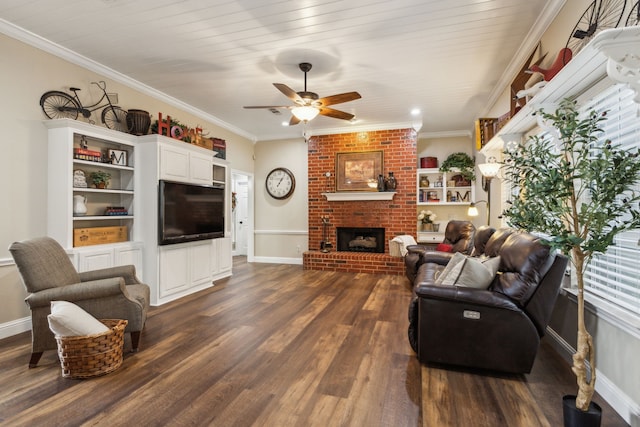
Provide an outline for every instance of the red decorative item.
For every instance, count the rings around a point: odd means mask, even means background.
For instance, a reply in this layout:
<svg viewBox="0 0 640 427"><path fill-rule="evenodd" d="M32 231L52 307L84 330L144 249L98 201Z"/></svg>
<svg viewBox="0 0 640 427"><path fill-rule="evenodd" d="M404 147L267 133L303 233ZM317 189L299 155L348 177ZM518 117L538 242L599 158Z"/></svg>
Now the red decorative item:
<svg viewBox="0 0 640 427"><path fill-rule="evenodd" d="M550 81L569 61L572 57L572 53L571 49L567 48L562 48L559 52L554 62L549 69L543 69L536 65L532 65L530 68L531 71L541 73L543 76L545 81Z"/></svg>
<svg viewBox="0 0 640 427"><path fill-rule="evenodd" d="M438 166L438 161L437 157L421 157L420 160L420 167L423 168L437 168Z"/></svg>
<svg viewBox="0 0 640 427"><path fill-rule="evenodd" d="M452 245L443 243L439 243L436 247L436 251L447 252L452 252Z"/></svg>

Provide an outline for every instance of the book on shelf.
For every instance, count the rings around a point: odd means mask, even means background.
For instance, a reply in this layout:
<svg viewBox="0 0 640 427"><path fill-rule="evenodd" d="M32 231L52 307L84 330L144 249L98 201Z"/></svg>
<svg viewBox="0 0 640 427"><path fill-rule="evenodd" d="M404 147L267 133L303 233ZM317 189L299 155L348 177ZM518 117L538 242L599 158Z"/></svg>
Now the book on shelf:
<svg viewBox="0 0 640 427"><path fill-rule="evenodd" d="M81 148L74 148L74 159L92 161L97 162L101 162L102 158L102 154L100 151L92 150Z"/></svg>
<svg viewBox="0 0 640 427"><path fill-rule="evenodd" d="M105 208L105 215L108 216L124 216L128 215L128 210L124 207L117 206L113 207L110 206Z"/></svg>

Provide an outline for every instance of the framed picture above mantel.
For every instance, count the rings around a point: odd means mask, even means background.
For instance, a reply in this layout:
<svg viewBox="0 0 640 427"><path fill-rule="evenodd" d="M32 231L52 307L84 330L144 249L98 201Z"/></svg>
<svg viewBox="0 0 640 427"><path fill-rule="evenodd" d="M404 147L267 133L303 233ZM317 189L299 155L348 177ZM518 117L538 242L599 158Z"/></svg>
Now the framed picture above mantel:
<svg viewBox="0 0 640 427"><path fill-rule="evenodd" d="M358 152L336 153L336 191L377 191L377 177L383 173L383 151L370 151L366 152Z"/></svg>

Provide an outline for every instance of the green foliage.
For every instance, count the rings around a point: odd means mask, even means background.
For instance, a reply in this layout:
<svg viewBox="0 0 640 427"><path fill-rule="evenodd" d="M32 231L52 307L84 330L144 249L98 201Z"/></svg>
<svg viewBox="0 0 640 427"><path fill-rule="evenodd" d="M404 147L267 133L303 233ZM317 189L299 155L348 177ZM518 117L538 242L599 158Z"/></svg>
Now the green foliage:
<svg viewBox="0 0 640 427"><path fill-rule="evenodd" d="M522 190L519 197L508 202L509 206L503 213L511 226L529 231L537 231L550 236L549 244L567 254L582 258L581 267L586 266L593 254L605 252L617 234L623 231L640 227L639 195L634 190L640 181L640 163L637 152L632 153L614 146L610 141L598 142L598 135L602 134L601 124L606 118L606 114L600 115L593 111L586 117L580 117L574 102L565 99L555 112L538 112L546 122L553 125L556 131L555 137L546 139L534 136L524 145L511 152L506 152L505 165L507 180Z"/></svg>
<svg viewBox="0 0 640 427"><path fill-rule="evenodd" d="M170 123L170 129L172 128L176 126L182 129L183 134L184 134L184 131L187 127L177 120L171 118ZM151 134L158 134L158 126L159 124L157 119L150 124L150 130ZM184 142L191 143L191 139L188 135L182 135L179 139ZM167 119L163 119L163 124L167 123ZM171 137L171 135L169 134L164 135Z"/></svg>
<svg viewBox="0 0 640 427"><path fill-rule="evenodd" d="M102 183L106 185L108 185L110 181L111 176L109 173L102 171L98 170L100 171L90 173L89 177L94 185L98 185Z"/></svg>
<svg viewBox="0 0 640 427"><path fill-rule="evenodd" d="M442 172L446 172L453 171L453 169L459 170L461 175L466 179L471 181L475 180L475 163L473 159L467 154L463 152L457 152L449 155L441 165L439 169Z"/></svg>

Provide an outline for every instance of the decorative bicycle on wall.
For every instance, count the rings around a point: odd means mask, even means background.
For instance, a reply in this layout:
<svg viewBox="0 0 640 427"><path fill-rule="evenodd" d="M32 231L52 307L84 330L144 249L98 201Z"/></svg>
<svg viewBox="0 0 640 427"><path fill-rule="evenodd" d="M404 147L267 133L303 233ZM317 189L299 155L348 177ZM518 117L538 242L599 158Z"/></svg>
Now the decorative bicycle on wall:
<svg viewBox="0 0 640 427"><path fill-rule="evenodd" d="M636 26L640 25L640 1L637 1L632 7L627 19L626 24L626 26Z"/></svg>
<svg viewBox="0 0 640 427"><path fill-rule="evenodd" d="M626 26L635 26L640 24L640 0L633 4L626 20L623 20L627 2L626 0L594 0L587 8L580 18L570 34L565 47L570 49L573 57L599 32L606 29L616 28L621 22Z"/></svg>
<svg viewBox="0 0 640 427"><path fill-rule="evenodd" d="M94 104L86 106L83 105L77 93L81 89L73 87L69 88L73 95L60 91L49 91L44 93L40 99L40 105L46 116L50 119L57 119L62 118L77 119L80 113L88 120L93 112L103 107L101 115L101 121L107 128L117 130L123 132L128 132L128 126L126 121L127 111L114 104L118 102L117 93L106 93L106 83L102 81L90 83L99 87L103 94L101 98Z"/></svg>

